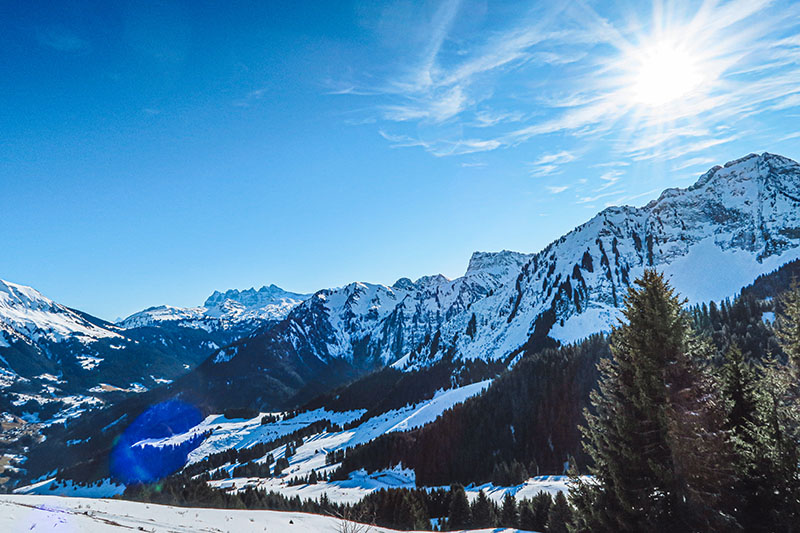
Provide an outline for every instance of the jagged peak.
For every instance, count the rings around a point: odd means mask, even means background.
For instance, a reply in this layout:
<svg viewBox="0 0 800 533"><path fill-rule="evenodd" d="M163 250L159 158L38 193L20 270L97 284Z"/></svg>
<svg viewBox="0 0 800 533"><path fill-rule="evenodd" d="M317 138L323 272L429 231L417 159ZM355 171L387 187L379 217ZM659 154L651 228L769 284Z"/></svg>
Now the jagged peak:
<svg viewBox="0 0 800 533"><path fill-rule="evenodd" d="M289 292L274 284L262 286L258 291L254 288L241 290L237 289L230 289L224 292L215 291L205 300L204 307L212 307L217 306L228 300L232 300L247 306L259 305L274 300L284 299L305 300L311 295Z"/></svg>
<svg viewBox="0 0 800 533"><path fill-rule="evenodd" d="M520 266L529 260L532 255L509 250L502 250L498 252L487 252L477 251L472 254L467 268L466 275L475 274L481 272L486 272L497 275L503 273L511 266Z"/></svg>

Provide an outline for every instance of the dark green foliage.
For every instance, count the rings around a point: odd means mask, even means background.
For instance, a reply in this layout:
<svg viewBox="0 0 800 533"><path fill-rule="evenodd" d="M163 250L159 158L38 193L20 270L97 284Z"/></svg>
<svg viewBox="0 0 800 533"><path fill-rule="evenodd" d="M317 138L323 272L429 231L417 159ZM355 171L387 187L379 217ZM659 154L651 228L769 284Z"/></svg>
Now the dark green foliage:
<svg viewBox="0 0 800 533"><path fill-rule="evenodd" d="M583 464L587 460L580 447L580 433L577 426L582 418L582 409L588 405L589 392L597 383L597 362L609 353L605 337L597 335L579 344L544 351L523 357L512 370L497 378L485 393L452 408L431 424L405 433L389 433L372 442L347 450L339 476L361 468L372 471L391 467L399 463L415 470L417 482L424 485L440 485L452 482L464 483L493 481L511 485L520 483L530 474L524 466L533 463L545 473L562 473L564 461L572 454Z"/></svg>
<svg viewBox="0 0 800 533"><path fill-rule="evenodd" d="M778 314L776 318L776 330L781 346L786 354L791 364L796 368L800 367L800 285L795 277L792 282L790 289L783 294L778 303Z"/></svg>
<svg viewBox="0 0 800 533"><path fill-rule="evenodd" d="M518 507L515 497L509 491L504 496L500 513L500 525L509 528L516 528L519 522Z"/></svg>
<svg viewBox="0 0 800 533"><path fill-rule="evenodd" d="M471 513L472 517L471 526L478 528L487 528L491 526L495 523L497 514L493 504L488 498L483 490L481 490L471 507Z"/></svg>
<svg viewBox="0 0 800 533"><path fill-rule="evenodd" d="M623 311L627 322L615 329L612 335L613 360L602 361L600 389L591 396L595 414L587 413L586 448L594 463L591 469L596 482L581 482L573 489L572 498L578 509L579 529L590 531L665 531L671 527L689 531L723 529L730 527L730 518L718 512L723 491L732 481L730 447L723 432L724 414L711 383L701 366L708 358L708 350L691 337L682 303L660 274L649 269L628 293Z"/></svg>
<svg viewBox="0 0 800 533"><path fill-rule="evenodd" d="M568 533L570 525L572 521L572 511L566 498L563 492L559 491L549 509L546 529L547 533Z"/></svg>
<svg viewBox="0 0 800 533"><path fill-rule="evenodd" d="M454 484L451 488L451 494L449 511L448 516L448 526L452 529L464 529L468 527L472 524L472 513L463 486Z"/></svg>

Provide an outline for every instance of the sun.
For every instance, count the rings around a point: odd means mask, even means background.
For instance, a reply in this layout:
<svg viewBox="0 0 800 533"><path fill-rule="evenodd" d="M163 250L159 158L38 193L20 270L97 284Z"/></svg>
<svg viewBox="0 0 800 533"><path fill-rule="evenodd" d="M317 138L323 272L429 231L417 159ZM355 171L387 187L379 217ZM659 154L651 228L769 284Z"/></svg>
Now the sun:
<svg viewBox="0 0 800 533"><path fill-rule="evenodd" d="M664 40L644 46L635 50L629 60L631 90L634 101L642 106L659 107L674 103L688 97L703 85L704 80L697 56L674 41Z"/></svg>

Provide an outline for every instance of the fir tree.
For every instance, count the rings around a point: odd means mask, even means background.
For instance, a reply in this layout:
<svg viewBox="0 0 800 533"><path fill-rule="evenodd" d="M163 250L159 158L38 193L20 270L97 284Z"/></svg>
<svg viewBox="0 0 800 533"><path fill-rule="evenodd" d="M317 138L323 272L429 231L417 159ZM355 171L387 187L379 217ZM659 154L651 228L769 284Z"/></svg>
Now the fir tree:
<svg viewBox="0 0 800 533"><path fill-rule="evenodd" d="M795 369L800 368L800 285L795 277L792 281L790 289L781 296L779 300L779 307L781 312L776 316L776 332L783 349Z"/></svg>
<svg viewBox="0 0 800 533"><path fill-rule="evenodd" d="M747 426L743 443L743 455L747 465L745 503L742 511L743 521L748 531L797 531L800 514L800 472L797 467L800 462L800 452L798 448L800 420L797 401L797 384L794 370L772 358L765 363L764 373L758 384L759 395L754 422Z"/></svg>
<svg viewBox="0 0 800 533"><path fill-rule="evenodd" d="M730 481L728 448L722 428L724 413L717 406L712 385L696 361L706 355L707 348L692 340L682 302L661 275L648 269L628 292L623 313L626 320L612 332L612 359L600 362L601 376L599 390L592 393L593 413L586 412L585 449L595 463L590 470L595 477L592 483L577 481L570 494L578 512L578 529L592 531L668 531L681 526L684 530L721 528L730 525L730 521L715 510L724 488Z"/></svg>
<svg viewBox="0 0 800 533"><path fill-rule="evenodd" d="M487 528L494 525L495 519L493 509L493 505L483 490L481 490L472 506L472 525L477 528Z"/></svg>
<svg viewBox="0 0 800 533"><path fill-rule="evenodd" d="M546 528L550 510L553 500L550 494L543 491L541 491L535 495L531 501L532 518L532 522L530 526L526 527L521 524L521 529L528 529L534 531L544 531Z"/></svg>
<svg viewBox="0 0 800 533"><path fill-rule="evenodd" d="M554 502L549 511L546 530L549 533L568 533L569 529L569 525L572 521L572 511L566 498L563 492L559 491L555 498Z"/></svg>
<svg viewBox="0 0 800 533"><path fill-rule="evenodd" d="M451 499L448 520L448 526L452 529L464 529L470 526L472 521L471 513L469 503L463 486L456 484L451 487Z"/></svg>
<svg viewBox="0 0 800 533"><path fill-rule="evenodd" d="M535 516L532 504L530 500L522 500L519 504L518 508L519 516L519 527L524 530L531 531L542 530L543 528L538 528L535 520Z"/></svg>
<svg viewBox="0 0 800 533"><path fill-rule="evenodd" d="M500 516L500 525L504 527L511 528L517 527L519 521L517 503L515 498L509 490L505 494L502 504Z"/></svg>

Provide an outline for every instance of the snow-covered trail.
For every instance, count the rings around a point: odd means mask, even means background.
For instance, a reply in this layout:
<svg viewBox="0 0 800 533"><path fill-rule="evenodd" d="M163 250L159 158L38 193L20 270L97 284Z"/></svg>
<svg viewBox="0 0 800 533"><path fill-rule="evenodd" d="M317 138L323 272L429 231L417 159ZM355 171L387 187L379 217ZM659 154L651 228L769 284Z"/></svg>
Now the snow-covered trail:
<svg viewBox="0 0 800 533"><path fill-rule="evenodd" d="M0 495L0 531L15 533L34 531L81 533L100 533L128 531L144 531L154 533L247 533L251 532L324 533L338 533L343 530L341 521L335 518L312 514L272 511L225 510L198 508L184 508L124 501L46 496ZM393 531L385 528L369 527L363 533L389 533ZM518 530L485 529L476 531L492 532L505 531L510 533Z"/></svg>

